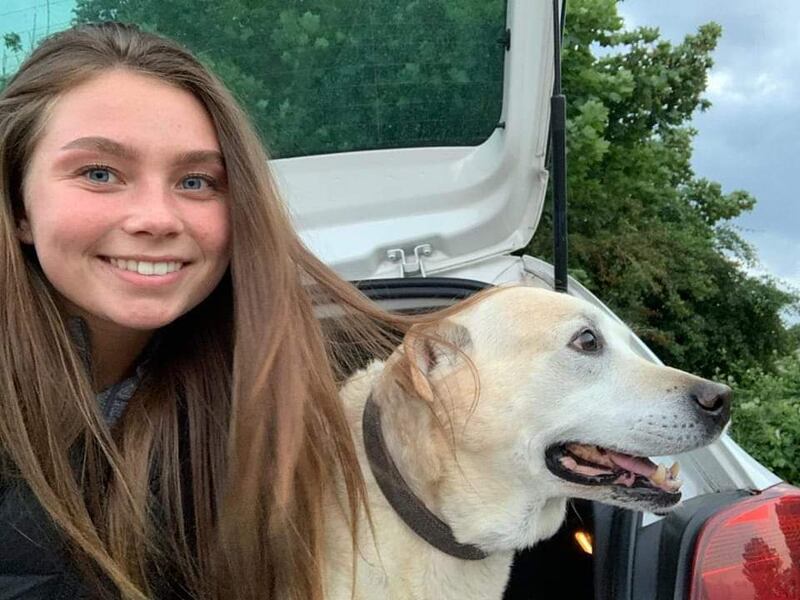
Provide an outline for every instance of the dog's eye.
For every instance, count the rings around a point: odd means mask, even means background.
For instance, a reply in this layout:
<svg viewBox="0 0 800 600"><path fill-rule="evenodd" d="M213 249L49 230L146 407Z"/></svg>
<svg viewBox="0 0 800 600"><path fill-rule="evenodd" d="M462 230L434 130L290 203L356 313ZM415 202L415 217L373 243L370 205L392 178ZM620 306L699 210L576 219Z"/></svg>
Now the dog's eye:
<svg viewBox="0 0 800 600"><path fill-rule="evenodd" d="M585 329L578 334L572 341L571 346L583 352L591 353L594 352L598 352L602 347L599 339L595 332L589 329Z"/></svg>

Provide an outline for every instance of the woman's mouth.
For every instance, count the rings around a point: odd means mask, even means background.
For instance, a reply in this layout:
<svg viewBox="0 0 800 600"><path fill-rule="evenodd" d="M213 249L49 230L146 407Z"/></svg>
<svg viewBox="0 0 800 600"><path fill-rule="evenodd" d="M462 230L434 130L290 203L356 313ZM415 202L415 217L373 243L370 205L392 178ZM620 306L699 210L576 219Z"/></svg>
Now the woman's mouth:
<svg viewBox="0 0 800 600"><path fill-rule="evenodd" d="M151 261L106 257L100 257L102 259L118 269L135 273L146 276L162 276L176 272L182 269L188 263L180 261Z"/></svg>

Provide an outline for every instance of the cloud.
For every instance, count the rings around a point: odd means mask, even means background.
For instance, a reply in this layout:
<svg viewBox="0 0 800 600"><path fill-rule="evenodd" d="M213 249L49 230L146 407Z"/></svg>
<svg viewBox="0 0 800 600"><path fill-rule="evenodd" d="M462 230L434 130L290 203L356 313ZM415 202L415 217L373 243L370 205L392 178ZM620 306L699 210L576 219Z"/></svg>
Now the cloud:
<svg viewBox="0 0 800 600"><path fill-rule="evenodd" d="M636 20L633 16L627 9L627 4L618 4L617 8L619 16L623 19L624 24L627 29L634 29L640 26L639 25Z"/></svg>
<svg viewBox="0 0 800 600"><path fill-rule="evenodd" d="M800 255L796 238L769 231L749 230L745 229L740 232L742 236L758 248L759 264L750 269L751 273L760 275L769 274L779 279L788 285L800 290Z"/></svg>
<svg viewBox="0 0 800 600"><path fill-rule="evenodd" d="M789 104L795 103L794 97L793 82L777 73L766 71L748 73L736 72L731 68L719 68L711 71L708 78L706 95L717 108L739 110L749 108L756 104L767 101Z"/></svg>
<svg viewBox="0 0 800 600"><path fill-rule="evenodd" d="M696 175L720 182L726 192L741 188L750 192L759 200L755 209L736 220L746 238L758 248L762 263L761 272L767 272L800 289L800 196L798 189L797 149L800 138L800 37L796 31L800 18L800 3L795 0L728 0L721 2L625 0L620 6L628 24L658 26L664 37L677 44L704 23L714 21L722 25L722 36L713 55L714 65L709 74L706 96L713 104L708 111L696 114L692 124L698 130L692 162Z"/></svg>
<svg viewBox="0 0 800 600"><path fill-rule="evenodd" d="M771 232L750 230L741 232L744 237L758 248L759 256L759 264L745 269L750 275L759 277L766 276L777 280L778 287L792 293L800 292L800 255L797 251L798 244L796 239ZM782 316L786 325L792 325L800 323L800 312L793 310L785 310Z"/></svg>

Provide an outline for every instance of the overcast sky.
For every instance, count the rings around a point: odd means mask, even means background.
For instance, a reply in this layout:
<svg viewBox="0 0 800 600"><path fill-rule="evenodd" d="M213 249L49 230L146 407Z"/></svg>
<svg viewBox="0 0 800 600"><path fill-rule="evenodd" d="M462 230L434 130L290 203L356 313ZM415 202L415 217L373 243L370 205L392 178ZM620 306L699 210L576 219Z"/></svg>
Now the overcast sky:
<svg viewBox="0 0 800 600"><path fill-rule="evenodd" d="M737 221L745 238L756 246L765 270L800 288L800 207L795 189L800 165L797 159L800 131L800 0L673 0L666 2L651 0L626 0L618 5L620 12L630 26L646 25L659 27L664 37L676 42L705 22L714 21L722 25L723 33L714 55L715 64L711 72L707 97L714 103L709 111L695 115L694 126L698 129L693 162L696 174L720 182L726 192L741 188L755 195L759 202L754 210Z"/></svg>

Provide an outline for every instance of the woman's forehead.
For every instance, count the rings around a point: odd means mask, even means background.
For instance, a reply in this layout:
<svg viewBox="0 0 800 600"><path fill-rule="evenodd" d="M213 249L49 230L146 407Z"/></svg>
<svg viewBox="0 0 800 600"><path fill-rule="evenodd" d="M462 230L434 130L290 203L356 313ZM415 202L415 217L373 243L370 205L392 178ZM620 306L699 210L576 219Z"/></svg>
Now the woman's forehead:
<svg viewBox="0 0 800 600"><path fill-rule="evenodd" d="M114 143L135 150L140 146L145 151L153 147L172 148L176 153L201 150L219 152L219 143L214 125L204 105L190 92L146 74L120 69L102 73L68 90L57 99L50 109L40 142L51 151L57 151L81 138L111 139L110 149Z"/></svg>

